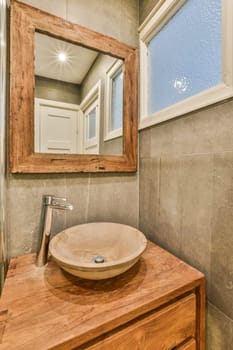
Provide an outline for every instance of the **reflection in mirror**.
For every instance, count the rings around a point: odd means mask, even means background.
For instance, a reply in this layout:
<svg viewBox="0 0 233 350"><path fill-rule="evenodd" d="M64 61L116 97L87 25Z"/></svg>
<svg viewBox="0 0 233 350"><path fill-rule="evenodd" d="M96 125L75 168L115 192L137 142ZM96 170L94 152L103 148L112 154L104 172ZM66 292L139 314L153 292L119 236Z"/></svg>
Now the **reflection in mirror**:
<svg viewBox="0 0 233 350"><path fill-rule="evenodd" d="M17 1L13 1L11 7L10 60L10 168L12 173L84 173L135 172L137 168L137 139L138 95L138 55L136 47L132 47L118 40L75 23L70 22ZM82 70L83 78L82 82L72 81L66 81L57 74L64 71L65 66L69 68L71 79L75 78L77 70L71 68L71 58L75 56L75 63L82 57L81 53L73 53L73 48L66 43L70 43L79 49L83 48L92 49L93 59L86 72ZM48 55L39 62L38 55L46 51L54 58L59 53L46 42L44 48L40 47L40 36L42 41L54 40L62 50L59 55L60 63L51 62ZM83 67L87 60L86 55L79 66ZM117 135L123 124L123 136ZM119 89L123 90L123 108L122 101L118 101L122 93ZM47 65L47 73L40 72ZM119 71L117 60L121 59ZM56 76L51 76L54 67ZM65 49L68 45L67 52L68 58L65 54ZM41 118L40 108L45 117ZM58 95L62 96L61 100L57 99ZM38 108L35 114L35 104ZM59 91L55 91L54 84Z"/></svg>
<svg viewBox="0 0 233 350"><path fill-rule="evenodd" d="M35 117L34 140L35 152L40 153L85 154L108 154L119 155L123 153L122 131L123 117L123 89L124 61L114 57L40 33L36 31L35 40Z"/></svg>

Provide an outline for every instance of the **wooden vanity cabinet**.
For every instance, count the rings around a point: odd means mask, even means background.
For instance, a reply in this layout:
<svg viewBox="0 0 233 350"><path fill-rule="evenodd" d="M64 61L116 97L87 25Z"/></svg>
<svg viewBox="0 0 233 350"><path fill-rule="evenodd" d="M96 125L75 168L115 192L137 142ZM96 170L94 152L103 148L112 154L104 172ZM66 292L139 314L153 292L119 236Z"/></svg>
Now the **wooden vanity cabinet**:
<svg viewBox="0 0 233 350"><path fill-rule="evenodd" d="M195 338L196 326L196 297L193 293L157 311L151 312L140 319L133 322L129 325L125 325L122 329L93 345L80 349L93 350L107 350L111 349L124 350L148 350L179 349L192 349L195 344L195 339L185 345L187 347L177 345L182 343L188 339Z"/></svg>
<svg viewBox="0 0 233 350"><path fill-rule="evenodd" d="M0 303L0 350L7 350L103 350L205 350L205 280L203 274L188 265L176 257L149 241L146 250L138 263L127 272L115 278L102 281L89 281L80 279L65 273L52 260L45 266L38 269L35 265L35 254L30 254L12 259L9 268Z"/></svg>

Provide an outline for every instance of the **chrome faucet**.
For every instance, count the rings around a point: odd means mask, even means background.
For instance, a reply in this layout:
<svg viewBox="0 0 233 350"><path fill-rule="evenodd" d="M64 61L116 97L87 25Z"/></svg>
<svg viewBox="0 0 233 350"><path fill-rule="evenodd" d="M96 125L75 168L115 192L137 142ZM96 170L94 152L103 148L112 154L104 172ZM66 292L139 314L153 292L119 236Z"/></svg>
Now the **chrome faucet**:
<svg viewBox="0 0 233 350"><path fill-rule="evenodd" d="M37 255L36 262L36 266L40 267L46 264L48 260L48 249L51 231L52 219L53 209L69 210L73 210L73 205L66 202L66 198L57 197L52 195L44 195L42 205L43 203L42 211L43 209L43 215L44 219L43 224L43 228L40 246L40 248Z"/></svg>

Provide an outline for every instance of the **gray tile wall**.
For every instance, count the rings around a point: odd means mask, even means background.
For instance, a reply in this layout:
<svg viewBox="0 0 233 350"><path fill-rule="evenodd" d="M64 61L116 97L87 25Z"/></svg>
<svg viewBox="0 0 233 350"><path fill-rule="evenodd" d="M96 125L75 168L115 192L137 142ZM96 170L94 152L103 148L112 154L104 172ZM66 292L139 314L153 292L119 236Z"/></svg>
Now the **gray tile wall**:
<svg viewBox="0 0 233 350"><path fill-rule="evenodd" d="M52 175L14 175L8 174L8 208L7 213L9 245L9 256L15 256L35 251L38 244L40 225L41 199L43 194L53 194L67 197L70 202L74 204L75 208L72 212L56 211L53 227L53 231L57 232L68 226L92 221L109 221L125 223L137 227L138 223L138 178L137 174L128 175L124 174L94 175L68 174ZM57 1L39 0L25 0L23 2L59 16L116 38L132 45L137 45L138 9L138 1L132 0L74 0L61 0Z"/></svg>
<svg viewBox="0 0 233 350"><path fill-rule="evenodd" d="M200 270L206 274L208 303L207 314L207 350L233 350L233 344L233 101L228 101L149 128L140 132L140 174L139 178L140 186L140 206L139 222L140 229L152 240ZM158 0L140 0L140 22L142 22Z"/></svg>
<svg viewBox="0 0 233 350"><path fill-rule="evenodd" d="M233 100L201 111L191 113L187 116L148 128L140 132L140 169L139 184L140 202L139 227L150 239L206 274L207 282L207 294L210 305L208 309L208 350L232 350L232 343L228 339L233 330L233 167Z"/></svg>
<svg viewBox="0 0 233 350"><path fill-rule="evenodd" d="M53 229L53 233L58 232L66 227L87 222L104 221L110 221L128 224L133 226L137 226L138 214L138 207L137 203L138 199L137 182L135 175L81 175L73 174L57 175L10 175L9 179L8 200L8 211L7 215L9 238L9 252L10 256L16 256L31 252L37 249L39 238L41 206L42 194L54 194L58 196L66 196L69 202L74 205L74 211L54 211Z"/></svg>

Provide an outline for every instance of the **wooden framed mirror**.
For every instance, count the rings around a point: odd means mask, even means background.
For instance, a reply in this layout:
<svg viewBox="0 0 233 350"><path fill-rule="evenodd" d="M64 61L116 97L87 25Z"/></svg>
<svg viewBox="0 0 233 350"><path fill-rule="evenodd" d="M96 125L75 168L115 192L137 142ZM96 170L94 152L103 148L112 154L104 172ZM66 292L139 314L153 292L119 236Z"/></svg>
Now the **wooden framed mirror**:
<svg viewBox="0 0 233 350"><path fill-rule="evenodd" d="M11 8L10 78L10 164L12 173L55 173L78 172L135 172L137 168L137 141L138 97L138 64L137 49L117 40L19 2L13 1ZM57 85L64 85L67 93L67 84L74 84L72 80L67 82L57 82L56 78L59 70L52 63L48 64L47 59L42 57L44 50L41 45L42 39L48 44L53 41L56 45L68 47L72 57L81 57L81 50L85 50L81 68L89 59L90 63L86 72L81 72L85 78L96 64L105 61L104 77L91 85L86 84L81 87L82 97L75 108L73 102L66 107L59 101L50 113L47 109L51 107L51 98L37 100L35 93L38 89L37 84L41 84L47 89L53 79ZM71 142L64 139L68 123L71 131L82 132L82 136L73 141L73 147L67 145ZM66 109L82 113L77 117L61 117L56 109ZM111 130L109 139L103 129L103 116L114 125L117 130ZM48 77L41 76L41 67L47 63L49 74L54 70L56 76ZM46 107L46 113L41 118L37 106ZM111 147L104 147L110 144L120 144L120 148L116 148L111 152ZM59 131L54 138L54 130L58 130L54 123L59 119ZM74 79L76 68L70 73L70 79ZM105 106L106 110L100 110L101 103ZM104 86L105 96L101 90ZM94 100L93 108L89 107ZM75 123L78 119L78 130ZM114 113L116 120L112 122ZM42 137L43 129L46 135ZM100 141L96 141L96 134ZM122 101L118 99L121 95ZM57 139L51 143L53 138Z"/></svg>

